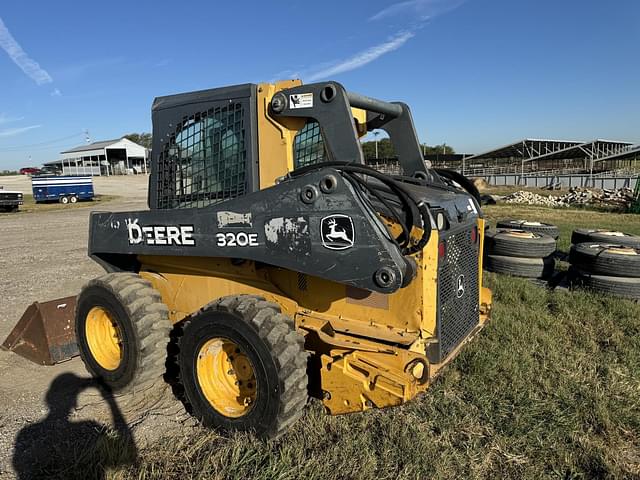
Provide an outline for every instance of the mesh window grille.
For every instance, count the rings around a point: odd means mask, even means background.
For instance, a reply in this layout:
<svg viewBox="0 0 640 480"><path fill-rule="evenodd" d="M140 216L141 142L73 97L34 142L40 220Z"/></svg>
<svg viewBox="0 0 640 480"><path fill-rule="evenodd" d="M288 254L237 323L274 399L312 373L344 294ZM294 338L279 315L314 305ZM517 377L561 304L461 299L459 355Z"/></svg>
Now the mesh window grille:
<svg viewBox="0 0 640 480"><path fill-rule="evenodd" d="M231 103L223 107L217 107L183 118L161 152L158 165L158 190L159 208L184 208L201 207L245 194L248 189L247 156L245 141L245 118L243 105L239 103Z"/></svg>
<svg viewBox="0 0 640 480"><path fill-rule="evenodd" d="M309 120L301 130L299 130L294 139L294 168L299 168L315 164L326 161L326 154L320 126L318 122L314 120Z"/></svg>

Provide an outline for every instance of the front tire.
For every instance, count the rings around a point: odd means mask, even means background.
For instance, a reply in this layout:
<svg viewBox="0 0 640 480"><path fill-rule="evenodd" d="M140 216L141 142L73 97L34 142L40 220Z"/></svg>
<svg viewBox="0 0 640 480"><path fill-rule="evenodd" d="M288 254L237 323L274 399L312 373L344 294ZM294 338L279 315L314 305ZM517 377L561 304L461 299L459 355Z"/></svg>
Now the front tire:
<svg viewBox="0 0 640 480"><path fill-rule="evenodd" d="M82 290L77 300L76 313L76 334L80 355L89 373L101 379L115 391L134 390L142 385L160 379L164 373L169 333L171 326L168 315L168 311L159 294L150 283L134 273L117 272L105 275L90 281Z"/></svg>
<svg viewBox="0 0 640 480"><path fill-rule="evenodd" d="M290 318L280 313L280 307L260 297L242 295L223 298L205 307L197 314L186 320L178 337L177 361L179 370L179 380L184 390L184 399L188 410L206 426L226 431L252 431L262 437L277 437L299 418L307 401L307 355L304 349L304 338L296 331Z"/></svg>

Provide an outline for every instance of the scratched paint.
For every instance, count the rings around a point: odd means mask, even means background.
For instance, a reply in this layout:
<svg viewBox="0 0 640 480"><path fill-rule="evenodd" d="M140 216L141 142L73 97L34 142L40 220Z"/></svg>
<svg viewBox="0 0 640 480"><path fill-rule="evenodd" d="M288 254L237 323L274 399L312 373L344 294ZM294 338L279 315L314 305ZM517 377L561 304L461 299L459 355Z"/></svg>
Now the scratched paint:
<svg viewBox="0 0 640 480"><path fill-rule="evenodd" d="M279 217L273 218L265 222L264 228L267 248L270 250L285 253L292 253L305 256L310 254L311 244L309 225L308 217L303 216L295 217Z"/></svg>

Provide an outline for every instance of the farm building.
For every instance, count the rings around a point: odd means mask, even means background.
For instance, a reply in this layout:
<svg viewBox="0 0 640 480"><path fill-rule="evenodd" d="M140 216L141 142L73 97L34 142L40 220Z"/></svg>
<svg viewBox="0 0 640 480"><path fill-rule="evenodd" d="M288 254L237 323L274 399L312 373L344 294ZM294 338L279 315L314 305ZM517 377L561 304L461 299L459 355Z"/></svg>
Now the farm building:
<svg viewBox="0 0 640 480"><path fill-rule="evenodd" d="M604 140L598 139L586 142L582 141L550 140L540 139L526 139L465 158L465 174L502 174L513 173L524 174L532 172L575 173L573 172L590 173L626 169L637 169L640 165L640 147L630 142Z"/></svg>
<svg viewBox="0 0 640 480"><path fill-rule="evenodd" d="M142 146L125 138L112 140L100 141L80 146L61 152L61 158L55 161L45 163L45 166L51 167L59 171L64 175L120 175L130 173L148 173L149 150Z"/></svg>

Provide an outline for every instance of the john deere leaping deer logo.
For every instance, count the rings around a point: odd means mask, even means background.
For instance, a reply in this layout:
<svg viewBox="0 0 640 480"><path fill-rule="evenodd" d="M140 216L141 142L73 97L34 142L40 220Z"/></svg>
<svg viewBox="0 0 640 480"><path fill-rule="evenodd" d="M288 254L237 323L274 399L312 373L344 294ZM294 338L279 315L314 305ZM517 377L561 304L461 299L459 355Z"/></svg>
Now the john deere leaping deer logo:
<svg viewBox="0 0 640 480"><path fill-rule="evenodd" d="M355 234L353 222L349 216L342 214L335 214L323 218L321 222L321 235L323 246L329 249L336 250L343 250L353 247Z"/></svg>

